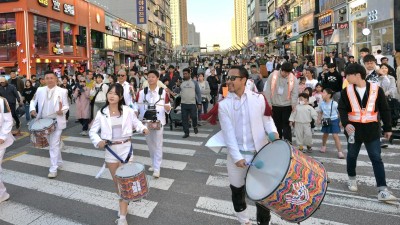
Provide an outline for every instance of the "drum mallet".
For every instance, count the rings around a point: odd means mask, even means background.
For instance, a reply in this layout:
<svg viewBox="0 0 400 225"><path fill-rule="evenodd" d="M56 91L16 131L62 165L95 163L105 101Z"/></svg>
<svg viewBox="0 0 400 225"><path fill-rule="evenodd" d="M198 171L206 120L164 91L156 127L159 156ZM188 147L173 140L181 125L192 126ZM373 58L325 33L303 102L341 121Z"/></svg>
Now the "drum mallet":
<svg viewBox="0 0 400 225"><path fill-rule="evenodd" d="M262 161L258 160L257 161L249 163L246 163L247 166L253 166L257 168L258 169L262 169L264 165L264 163Z"/></svg>

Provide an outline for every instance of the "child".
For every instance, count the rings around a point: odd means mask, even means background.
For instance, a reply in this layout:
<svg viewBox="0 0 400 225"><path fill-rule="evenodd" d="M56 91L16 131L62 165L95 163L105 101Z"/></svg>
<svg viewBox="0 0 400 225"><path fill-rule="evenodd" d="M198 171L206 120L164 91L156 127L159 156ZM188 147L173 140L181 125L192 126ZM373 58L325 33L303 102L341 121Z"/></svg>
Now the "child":
<svg viewBox="0 0 400 225"><path fill-rule="evenodd" d="M322 91L323 89L322 84L318 83L319 84L316 84L315 90L313 94L314 97L316 98L318 106L319 106L322 101L323 101L322 98Z"/></svg>
<svg viewBox="0 0 400 225"><path fill-rule="evenodd" d="M295 123L295 127L296 141L300 151L306 152L306 150L302 148L305 144L307 147L307 152L312 153L312 149L311 147L312 143L311 121L317 119L317 112L308 103L309 96L305 93L299 93L299 105L297 106L295 111L291 113L289 120L292 127Z"/></svg>
<svg viewBox="0 0 400 225"><path fill-rule="evenodd" d="M302 93L306 87L306 78L304 77L300 77L299 80L299 85L298 87L299 93Z"/></svg>
<svg viewBox="0 0 400 225"><path fill-rule="evenodd" d="M11 111L6 99L2 97L0 97L0 124L1 128L0 133L0 174L2 170L1 166L4 154L5 154L6 148L10 146L14 142L14 138L11 132L13 124L13 119L11 113ZM9 199L10 195L6 192L6 189L1 179L1 173L0 175L0 203Z"/></svg>
<svg viewBox="0 0 400 225"><path fill-rule="evenodd" d="M319 152L326 153L326 143L330 133L332 135L335 142L336 147L338 151L338 159L345 159L344 155L342 151L340 140L338 135L341 131L340 127L337 106L338 108L338 103L332 100L333 94L333 90L329 88L325 88L322 94L323 100L319 106L318 124L321 124L322 120L330 120L329 126L322 124L322 133L323 131L322 146Z"/></svg>
<svg viewBox="0 0 400 225"><path fill-rule="evenodd" d="M312 88L310 87L306 87L303 92L303 93L307 93L309 97L308 102L308 104L314 108L314 109L318 106L316 98L312 95Z"/></svg>

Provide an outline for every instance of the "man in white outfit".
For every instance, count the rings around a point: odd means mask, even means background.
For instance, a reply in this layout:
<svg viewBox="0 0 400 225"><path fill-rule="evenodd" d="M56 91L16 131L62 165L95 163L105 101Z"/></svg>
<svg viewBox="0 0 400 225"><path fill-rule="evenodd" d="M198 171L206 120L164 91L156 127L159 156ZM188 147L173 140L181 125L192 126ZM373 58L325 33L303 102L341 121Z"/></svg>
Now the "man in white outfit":
<svg viewBox="0 0 400 225"><path fill-rule="evenodd" d="M149 120L149 118L145 118L145 114L151 107L155 106L156 116L162 127L158 130L151 130L149 135L146 136L146 141L149 148L149 151L152 162L152 165L149 169L149 171L153 171L153 177L158 178L160 177L160 168L162 161L163 149L163 133L164 127L166 123L166 113L169 114L171 107L169 101L169 97L165 90L165 89L158 87L157 83L159 80L159 73L155 70L150 70L148 74L148 80L149 86L140 91L137 97L137 101L140 114L139 117L140 120ZM147 128L151 129L150 126Z"/></svg>
<svg viewBox="0 0 400 225"><path fill-rule="evenodd" d="M118 72L117 77L118 79L118 83L122 85L124 89L123 98L124 96L125 105L126 105L133 109L137 114L138 110L136 102L134 102L135 98L135 94L133 86L130 85L128 81L129 80L126 72L124 69L120 69Z"/></svg>
<svg viewBox="0 0 400 225"><path fill-rule="evenodd" d="M251 162L254 156L262 147L268 143L268 133L274 133L275 138L279 138L274 122L271 116L271 109L267 101L264 96L246 89L246 82L249 77L247 70L243 67L233 66L229 71L226 79L229 92L228 96L223 100L219 102L218 114L224 139L228 149L227 166L234 209L237 213L237 218L242 225L247 225L251 224L246 210L247 206L245 200L245 180L246 172L248 167L247 163ZM270 211L257 203L257 224L262 225L268 225L270 220Z"/></svg>
<svg viewBox="0 0 400 225"><path fill-rule="evenodd" d="M61 148L61 136L62 130L66 128L67 121L65 115L69 109L68 96L67 90L57 86L58 77L51 71L47 71L45 74L45 78L47 86L38 88L36 93L33 99L30 104L30 112L32 117L37 117L40 119L44 118L48 118L52 119L56 121L56 128L54 132L50 133L47 137L49 144L49 149L51 165L49 169L48 178L55 178L57 175L57 171L58 167L62 165ZM36 111L36 105L38 108L38 114Z"/></svg>

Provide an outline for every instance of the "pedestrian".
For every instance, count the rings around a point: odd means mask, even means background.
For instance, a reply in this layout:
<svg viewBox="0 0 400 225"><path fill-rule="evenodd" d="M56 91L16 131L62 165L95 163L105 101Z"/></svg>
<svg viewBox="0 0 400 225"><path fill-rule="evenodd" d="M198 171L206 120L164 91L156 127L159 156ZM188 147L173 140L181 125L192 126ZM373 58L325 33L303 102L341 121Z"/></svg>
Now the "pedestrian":
<svg viewBox="0 0 400 225"><path fill-rule="evenodd" d="M94 75L93 71L89 70L87 70L86 73L86 87L89 87L87 88L91 89L93 88L95 84ZM80 82L80 80L77 81Z"/></svg>
<svg viewBox="0 0 400 225"><path fill-rule="evenodd" d="M340 53L338 54L338 58L336 58L336 62L337 70L338 70L340 74L344 73L345 66L346 62L344 58L343 59L343 55L344 54Z"/></svg>
<svg viewBox="0 0 400 225"><path fill-rule="evenodd" d="M208 81L204 80L204 73L200 73L198 76L198 82L201 93L201 101L202 103L203 113L206 114L208 109L208 104L211 98L210 94L211 92L210 85L209 87ZM202 109L199 109L198 112L199 117L202 112ZM200 121L200 116L199 119Z"/></svg>
<svg viewBox="0 0 400 225"><path fill-rule="evenodd" d="M210 91L211 98L210 102L211 104L215 104L217 100L216 98L218 94L218 89L220 82L220 80L218 76L216 75L215 70L213 67L210 71L210 75L207 77L206 75L205 78L206 80L209 84L211 92Z"/></svg>
<svg viewBox="0 0 400 225"><path fill-rule="evenodd" d="M300 151L305 152L312 153L312 130L311 124L313 120L317 120L318 115L314 108L309 105L309 95L306 93L299 93L299 104L296 108L296 110L292 112L289 118L291 128L294 127L296 139L296 142ZM306 146L307 149L303 148Z"/></svg>
<svg viewBox="0 0 400 225"><path fill-rule="evenodd" d="M86 83L84 78L80 78L80 88L77 88L74 93L73 96L75 98L76 104L76 118L78 119L82 126L82 132L80 132L80 135L85 136L89 135L88 134L88 128L90 120L90 111L91 107L90 100L90 90L87 86L86 88Z"/></svg>
<svg viewBox="0 0 400 225"><path fill-rule="evenodd" d="M39 80L39 85L40 83L39 87L45 87L46 85L46 80L44 78L40 77Z"/></svg>
<svg viewBox="0 0 400 225"><path fill-rule="evenodd" d="M167 92L162 87L158 87L157 82L159 79L159 75L158 71L154 70L150 70L148 73L148 77L149 87L145 88L138 93L137 101L139 105L139 119L142 120L155 122L156 119L160 125L160 129L152 129L149 135L146 136L146 142L148 146L151 160L151 166L148 170L153 173L153 177L158 178L160 177L160 167L162 162L163 154L163 135L164 127L166 124L166 118L171 110L171 106L169 100L169 96ZM147 125L148 129L152 126Z"/></svg>
<svg viewBox="0 0 400 225"><path fill-rule="evenodd" d="M306 69L305 79L306 77L305 85L306 87L310 87L310 88L314 89L316 85L318 82L318 80L313 78L315 77L314 70L310 69Z"/></svg>
<svg viewBox="0 0 400 225"><path fill-rule="evenodd" d="M349 56L348 58L348 62L346 64L346 69L349 65L353 64L357 64L357 62L355 60L354 56Z"/></svg>
<svg viewBox="0 0 400 225"><path fill-rule="evenodd" d="M27 123L28 127L31 119L29 111L30 103L30 102L33 98L33 97L36 92L36 88L32 86L32 82L30 80L26 80L25 85L25 87L22 93L23 101L25 108L25 115Z"/></svg>
<svg viewBox="0 0 400 225"><path fill-rule="evenodd" d="M22 92L24 88L24 83L22 79L16 75L16 70L12 69L14 70L11 70L10 74L10 78L8 80L8 84L12 85L16 88L19 93L23 93Z"/></svg>
<svg viewBox="0 0 400 225"><path fill-rule="evenodd" d="M247 70L242 67L234 66L228 71L227 81L227 85L229 89L229 93L225 99L218 104L218 115L221 124L221 128L228 150L227 163L227 167L233 205L239 222L246 225L250 224L246 201L245 200L245 178L249 163L251 162L256 152L262 149L268 142L268 134L273 133L274 138L279 138L273 119L271 117L271 110L268 103L263 95L249 91L245 87L246 81L249 77ZM268 225L271 217L270 210L256 203L257 213L257 224Z"/></svg>
<svg viewBox="0 0 400 225"><path fill-rule="evenodd" d="M61 167L63 162L61 155L61 138L62 130L66 128L67 121L65 115L68 110L69 110L69 106L67 90L57 86L57 82L58 78L52 71L47 71L44 73L47 86L38 88L34 97L30 104L30 113L32 117L37 117L39 114L39 118L47 118L52 119L57 121L55 130L46 137L48 141L49 145L50 161L51 165L49 171L48 178L53 178L57 177L57 170L60 165ZM38 108L38 112L36 112L36 105Z"/></svg>
<svg viewBox="0 0 400 225"><path fill-rule="evenodd" d="M15 139L11 133L11 132L13 125L13 121L11 113L11 110L9 105L4 97L0 97L0 125L1 129L0 130L0 203L6 201L10 198L10 196L7 192L6 188L1 178L2 167L1 166L5 152L6 152L6 148L12 145Z"/></svg>
<svg viewBox="0 0 400 225"><path fill-rule="evenodd" d="M23 102L18 92L16 87L12 85L9 85L5 78L4 77L0 77L0 96L5 98L7 101L10 107L12 116L15 121L16 127L16 131L12 133L15 135L19 135L20 133L20 122L19 117L16 112L17 105L16 107L17 103L22 106Z"/></svg>
<svg viewBox="0 0 400 225"><path fill-rule="evenodd" d="M317 82L322 84L324 80L326 75L329 71L328 66L327 64L323 64L322 70L319 74L317 80L319 81Z"/></svg>
<svg viewBox="0 0 400 225"><path fill-rule="evenodd" d="M250 76L249 81L251 81L253 82L255 87L253 88L258 92L262 90L263 90L264 84L261 73L258 71L257 66L258 65L254 64L250 66Z"/></svg>
<svg viewBox="0 0 400 225"><path fill-rule="evenodd" d="M135 102L136 96L133 86L130 85L127 81L129 80L125 70L124 69L120 69L118 72L117 76L118 82L121 86L123 86L124 91L123 93L125 105L126 105L132 108L138 114L137 104Z"/></svg>
<svg viewBox="0 0 400 225"><path fill-rule="evenodd" d="M379 75L378 79L379 81L379 85L383 90L385 94L385 96L392 98L398 98L397 88L396 86L396 82L393 76L388 76L389 68L387 64L381 64L380 67L380 69L378 73Z"/></svg>
<svg viewBox="0 0 400 225"><path fill-rule="evenodd" d="M282 64L281 69L275 71L269 76L267 81L264 87L264 93L268 101L272 106L272 115L280 137L292 141L292 135L291 128L289 124L289 118L292 111L294 111L296 106L298 102L299 85L295 76L292 72L293 68L291 63L286 62Z"/></svg>
<svg viewBox="0 0 400 225"><path fill-rule="evenodd" d="M301 93L305 90L306 86L306 78L304 77L300 77L298 80L299 84L298 89L298 93Z"/></svg>
<svg viewBox="0 0 400 225"><path fill-rule="evenodd" d="M90 117L91 121L96 115L99 109L105 104L106 100L106 94L108 91L109 86L103 82L105 80L104 79L103 75L99 74L96 77L96 82L95 87L90 90L91 102L92 107L91 108Z"/></svg>
<svg viewBox="0 0 400 225"><path fill-rule="evenodd" d="M376 64L376 60L374 56L372 55L365 55L363 59L365 70L366 68L367 74L366 81L373 83L379 83L379 76L377 72L378 69L379 71L379 67Z"/></svg>
<svg viewBox="0 0 400 225"><path fill-rule="evenodd" d="M177 81L180 80L182 80L178 71L175 71L175 67L172 65L169 66L169 71L166 77L166 80L167 78L169 82L168 87L170 89L171 89L175 86Z"/></svg>
<svg viewBox="0 0 400 225"><path fill-rule="evenodd" d="M58 85L62 88L67 89L68 93L68 97L72 105L72 101L73 97L72 95L73 93L72 88L68 83L69 79L67 75L66 77L65 74L62 78L62 84ZM66 114L66 118L68 121L69 117L69 109Z"/></svg>
<svg viewBox="0 0 400 225"><path fill-rule="evenodd" d="M347 146L348 150L347 161L348 187L350 191L357 191L356 168L357 158L362 144L364 143L366 149L372 165L378 189L378 201L397 201L397 198L391 194L388 190L386 182L384 165L381 156L381 142L380 140L381 132L379 116L383 122L382 128L386 139L390 139L392 133L391 112L383 91L377 84L366 82L366 69L357 63L346 68L345 73L349 82L349 86L342 91L342 97L339 103L339 111L343 126L345 127L345 134L347 138L350 135L354 136L354 142L349 140Z"/></svg>
<svg viewBox="0 0 400 225"><path fill-rule="evenodd" d="M89 133L92 144L93 143L94 147L102 149L106 148L105 155L105 163L111 174L116 190L116 192L119 196L119 190L117 181L115 175L116 171L123 163L132 162L133 160L133 153L131 139L133 129L148 136L149 130L138 119L134 110L124 104L124 87L118 83L115 84L111 85L107 93L107 101L96 116ZM119 205L119 214L118 225L126 225L128 224L126 219L128 204L129 203L121 199L118 199Z"/></svg>
<svg viewBox="0 0 400 225"><path fill-rule="evenodd" d="M322 140L322 146L319 152L326 153L326 145L329 134L332 134L338 153L338 159L344 159L345 157L343 153L339 137L339 133L341 132L340 126L340 122L338 112L338 103L332 99L333 97L333 90L329 88L325 88L322 93L323 100L319 107L319 114L318 119L316 123L322 125L322 130L323 135Z"/></svg>
<svg viewBox="0 0 400 225"><path fill-rule="evenodd" d="M40 83L37 79L37 76L35 75L31 75L32 88L33 86L36 90L40 85Z"/></svg>
<svg viewBox="0 0 400 225"><path fill-rule="evenodd" d="M364 66L364 58L365 56L370 54L370 52L369 48L363 47L365 48L361 48L359 52L360 52L360 56L359 63L360 64ZM375 58L374 55L373 57Z"/></svg>
<svg viewBox="0 0 400 225"><path fill-rule="evenodd" d="M314 96L317 102L318 107L323 100L322 95L323 88L321 84L319 82L315 87L313 94L313 98Z"/></svg>
<svg viewBox="0 0 400 225"><path fill-rule="evenodd" d="M183 81L180 86L181 90L180 97L181 95L181 106L182 122L184 133L183 139L189 137L189 115L192 121L192 126L196 135L198 132L197 122L198 122L197 112L198 108L202 108L201 99L201 91L197 82L192 80L191 77L190 71L187 67L183 71Z"/></svg>
<svg viewBox="0 0 400 225"><path fill-rule="evenodd" d="M336 101L338 101L340 97L340 93L342 89L343 81L342 77L336 69L336 68L335 64L328 64L328 73L326 73L322 84L324 88L324 89L328 88L334 91L333 99Z"/></svg>
<svg viewBox="0 0 400 225"><path fill-rule="evenodd" d="M381 64L386 64L388 68L388 75L393 76L397 82L397 80L396 73L394 68L393 67L389 65L388 60L388 58L386 57L382 57L381 60Z"/></svg>

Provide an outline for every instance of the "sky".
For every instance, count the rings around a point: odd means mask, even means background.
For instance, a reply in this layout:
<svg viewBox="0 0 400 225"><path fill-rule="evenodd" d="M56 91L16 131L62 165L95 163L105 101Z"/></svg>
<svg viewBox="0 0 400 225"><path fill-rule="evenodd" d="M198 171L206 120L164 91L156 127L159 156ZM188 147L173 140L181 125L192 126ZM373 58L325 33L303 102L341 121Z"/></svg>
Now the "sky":
<svg viewBox="0 0 400 225"><path fill-rule="evenodd" d="M233 18L234 10L234 0L187 0L187 18L189 23L194 23L196 28L196 32L200 32L201 47L209 46L215 44L220 44L221 49L228 49L231 45L231 19Z"/></svg>

